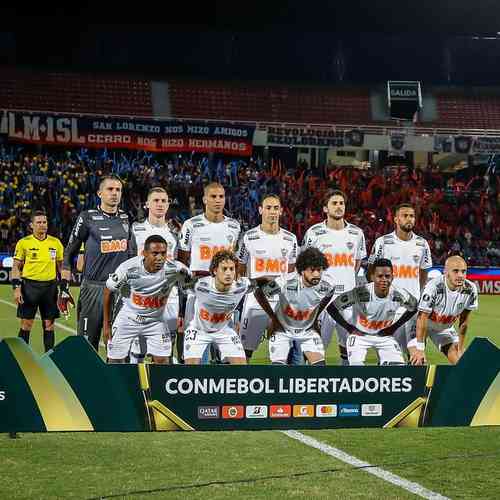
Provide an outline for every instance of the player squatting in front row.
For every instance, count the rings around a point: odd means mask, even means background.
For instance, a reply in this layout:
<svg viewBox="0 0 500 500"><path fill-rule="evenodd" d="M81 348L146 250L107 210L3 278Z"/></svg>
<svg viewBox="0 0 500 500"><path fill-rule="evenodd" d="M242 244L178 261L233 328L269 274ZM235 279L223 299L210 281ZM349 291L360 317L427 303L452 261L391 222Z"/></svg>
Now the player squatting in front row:
<svg viewBox="0 0 500 500"><path fill-rule="evenodd" d="M212 345L219 351L222 361L232 364L245 364L247 359L234 319L234 313L245 296L252 294L269 317L267 332L270 359L273 364L286 364L290 349L295 344L310 365L325 365L325 351L318 319L324 311L348 333L346 344L349 365L363 365L369 348L376 350L380 364L405 364L405 354L393 334L416 315L415 327L409 335L408 347L412 347L410 363L425 364L425 342L427 337L455 364L463 352L470 311L477 309L478 299L476 286L466 278L466 262L460 257L450 257L446 262L444 275L428 282L423 291L420 301L404 288L393 284L394 272L391 260L378 257L371 262L371 282L339 295L335 294L335 284L327 279L328 260L321 251L313 247L307 248L298 255L294 271L281 277L253 279L237 276L238 258L229 250L218 251L211 260L208 276L195 276L184 264L167 257L168 247L163 237L154 234L145 241L143 255L131 258L120 265L107 281L104 299L104 336L110 362L126 362L134 338L143 337L146 341L147 351L156 363L169 363L172 355L171 337L163 320L163 311L171 290L176 286L194 297L194 313L184 332L183 357L185 364L199 364L206 349ZM127 290L121 309L111 325L111 291ZM459 318L458 335L452 325Z"/></svg>

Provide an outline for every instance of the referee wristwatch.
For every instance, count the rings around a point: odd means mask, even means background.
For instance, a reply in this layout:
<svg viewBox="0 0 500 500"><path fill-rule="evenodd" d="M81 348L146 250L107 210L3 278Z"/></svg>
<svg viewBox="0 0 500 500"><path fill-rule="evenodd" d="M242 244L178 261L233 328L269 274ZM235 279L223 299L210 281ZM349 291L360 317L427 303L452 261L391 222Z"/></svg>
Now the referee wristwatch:
<svg viewBox="0 0 500 500"><path fill-rule="evenodd" d="M22 281L19 279L12 279L11 282L13 289L20 288L22 284Z"/></svg>

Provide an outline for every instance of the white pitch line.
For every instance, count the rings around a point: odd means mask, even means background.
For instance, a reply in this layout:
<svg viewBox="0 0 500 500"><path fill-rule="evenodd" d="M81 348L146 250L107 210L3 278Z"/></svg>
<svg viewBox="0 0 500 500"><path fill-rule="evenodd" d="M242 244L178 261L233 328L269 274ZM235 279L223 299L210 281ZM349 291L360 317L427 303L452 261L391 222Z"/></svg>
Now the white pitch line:
<svg viewBox="0 0 500 500"><path fill-rule="evenodd" d="M75 335L77 334L76 330L70 327L60 323L56 321L55 325L59 328L69 332ZM18 307L13 303L2 299L0 299L0 303L2 303L11 307L16 308ZM40 319L39 313L35 318Z"/></svg>
<svg viewBox="0 0 500 500"><path fill-rule="evenodd" d="M362 467L363 471L373 475L385 481L400 487L416 495L426 499L439 500L450 500L449 498L425 488L417 483L409 481L381 468L372 465L327 444L294 430L280 431L289 437L298 441L306 445L319 450L326 454L331 456L354 467Z"/></svg>

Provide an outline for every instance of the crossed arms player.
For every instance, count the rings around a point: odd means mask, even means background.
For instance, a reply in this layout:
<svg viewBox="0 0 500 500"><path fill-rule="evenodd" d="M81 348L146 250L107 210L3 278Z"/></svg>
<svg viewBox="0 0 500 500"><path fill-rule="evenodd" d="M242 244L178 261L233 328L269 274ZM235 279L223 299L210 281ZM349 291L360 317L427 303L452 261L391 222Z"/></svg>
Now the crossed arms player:
<svg viewBox="0 0 500 500"><path fill-rule="evenodd" d="M182 263L167 259L168 246L164 238L158 235L152 235L146 239L142 256L136 256L122 263L108 279L104 293L104 331L103 338L107 346L108 358L111 363L124 363L129 353L132 343L137 336L144 337L146 344L146 352L152 356L155 363L168 364L172 349L170 334L163 320L164 309L170 292L177 283L183 284L190 273ZM116 292L126 285L130 289L129 296L124 297L122 307L111 326L111 315L112 291Z"/></svg>
<svg viewBox="0 0 500 500"><path fill-rule="evenodd" d="M237 254L239 262L239 274L248 276L251 280L265 277L274 278L294 272L297 253L297 241L295 235L281 228L279 223L282 212L281 202L278 196L270 194L263 196L259 210L261 217L261 224L245 233L239 244ZM241 317L239 332L248 360L258 347L269 319L256 300L254 294L248 294L244 300ZM277 297L270 298L272 306L276 305Z"/></svg>
<svg viewBox="0 0 500 500"><path fill-rule="evenodd" d="M325 353L323 344L316 321L319 315L329 302L334 292L333 286L322 278L323 271L329 267L326 257L316 248L309 248L300 253L296 262L296 272L288 276L281 285L275 279L265 284L260 284L255 293L255 297L263 309L269 316L272 324L268 330L269 342L269 356L273 364L286 364L289 352L294 342L298 343L306 358L311 365L325 365ZM278 300L274 310L271 306L269 298L278 295Z"/></svg>
<svg viewBox="0 0 500 500"><path fill-rule="evenodd" d="M374 261L379 258L384 258L390 260L393 266L394 285L406 290L418 300L427 281L428 270L432 265L431 253L427 240L413 232L416 221L415 209L412 205L404 203L397 206L394 212L395 231L380 237L376 240L369 258L369 265L368 276L372 274L372 266ZM407 344L415 336L416 320L416 315L395 333L395 337L404 353L411 355L415 348ZM399 309L397 316L404 313L404 308Z"/></svg>
<svg viewBox="0 0 500 500"><path fill-rule="evenodd" d="M474 283L466 279L467 265L463 258L456 256L452 256L445 261L444 275L429 281L423 291L418 308L418 313L416 329L416 338L410 340L409 346L413 347L410 363L417 365L424 364L426 360L425 355L425 343L428 336L436 346L448 359L453 364L457 363L464 351L465 336L468 328L470 312L478 308L478 295L477 288ZM458 317L458 335L453 325Z"/></svg>
<svg viewBox="0 0 500 500"><path fill-rule="evenodd" d="M221 360L234 364L246 364L246 356L239 336L234 329L229 326L233 314L240 301L246 293L253 290L249 279L244 277L236 279L236 272L238 261L235 255L226 249L216 253L211 261L209 270L211 277L200 277L194 285L193 294L195 298L193 318L184 332L184 358L185 364L200 364L203 355L207 348L212 345L219 349Z"/></svg>
<svg viewBox="0 0 500 500"><path fill-rule="evenodd" d="M366 256L366 245L363 231L358 227L346 221L345 216L347 199L345 194L339 190L332 190L325 195L323 203L323 211L326 216L326 220L310 227L304 236L303 248L315 247L325 254L328 262L328 268L322 276L335 285L335 294L332 300L341 293L351 291L356 285L356 275L360 269L361 262ZM327 350L335 327L337 335L339 349L342 365L348 365L346 344L347 333L325 310L319 319L322 339ZM344 318L350 316L353 312L348 308L343 311Z"/></svg>
<svg viewBox="0 0 500 500"><path fill-rule="evenodd" d="M338 323L349 332L347 340L347 348L349 365L364 365L368 348L374 348L377 352L380 365L397 365L405 363L399 344L394 338L394 333L416 314L417 306L417 300L410 293L403 289L393 285L393 270L391 262L387 259L376 259L372 265L372 282L356 288L337 297L333 303L328 306L327 310ZM342 311L352 307L352 319L350 323L345 320ZM397 321L393 322L399 308L406 310Z"/></svg>

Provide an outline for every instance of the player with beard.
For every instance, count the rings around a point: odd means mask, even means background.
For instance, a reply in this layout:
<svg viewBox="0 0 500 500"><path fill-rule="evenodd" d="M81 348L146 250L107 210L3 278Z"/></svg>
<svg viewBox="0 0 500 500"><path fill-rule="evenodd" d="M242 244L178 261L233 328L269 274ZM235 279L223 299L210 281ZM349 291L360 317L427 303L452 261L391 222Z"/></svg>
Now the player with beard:
<svg viewBox="0 0 500 500"><path fill-rule="evenodd" d="M328 267L328 262L324 255L316 248L308 248L299 255L296 262L296 268L297 272L290 275L281 283L275 280L262 284L258 283L259 287L255 293L255 297L263 309L271 319L271 324L268 330L270 359L273 364L286 364L289 353L293 343L297 343L310 365L325 365L325 352L323 342L318 331L317 319L319 315L329 302L335 290L330 283L322 279L322 274ZM269 299L274 296L278 296L278 302L273 311Z"/></svg>
<svg viewBox="0 0 500 500"><path fill-rule="evenodd" d="M371 282L356 288L339 296L328 306L327 311L349 334L347 341L347 346L349 365L364 365L368 349L373 348L377 351L380 365L400 365L405 363L398 343L393 336L396 331L416 314L417 304L417 299L405 290L393 285L393 270L391 262L386 259L377 259L373 262L372 269ZM341 311L350 308L352 312L351 322L346 321ZM405 311L395 323L394 321L397 312L401 307Z"/></svg>
<svg viewBox="0 0 500 500"><path fill-rule="evenodd" d="M410 341L409 346L414 347L410 361L413 365L425 364L425 345L428 336L436 346L448 359L453 364L457 363L464 351L465 337L468 328L470 312L478 308L478 293L476 285L472 282L466 279L467 265L464 259L458 256L452 256L447 259L445 263L444 275L440 276L429 281L423 291L418 310L416 330L416 338ZM458 334L453 326L458 317Z"/></svg>
<svg viewBox="0 0 500 500"><path fill-rule="evenodd" d="M282 211L281 201L277 195L269 194L263 196L259 209L262 224L247 231L239 243L237 254L239 262L239 273L253 279L268 277L275 278L285 275L294 271L297 252L297 240L294 234L281 228L279 224ZM259 345L269 320L268 316L262 309L256 300L253 294L248 294L245 298L242 310L239 332L248 361ZM273 307L277 304L272 302Z"/></svg>
<svg viewBox="0 0 500 500"><path fill-rule="evenodd" d="M395 231L380 237L376 240L369 258L369 277L373 273L372 263L377 259L384 258L392 261L394 278L394 285L407 291L419 301L421 292L427 281L428 270L432 265L431 253L427 240L413 232L416 219L414 206L407 204L402 204L396 207L394 214ZM416 315L395 333L395 337L404 353L411 356L415 349L415 346L408 346L409 341L415 337L416 320ZM398 316L404 313L404 309L400 308Z"/></svg>
<svg viewBox="0 0 500 500"><path fill-rule="evenodd" d="M303 248L317 247L325 256L328 262L328 268L324 273L322 277L334 285L334 298L340 294L352 290L356 285L356 276L360 268L361 262L366 256L366 246L363 231L358 227L345 220L346 202L346 196L342 191L334 190L326 194L323 204L323 211L326 216L326 220L310 227L305 234L303 242ZM347 332L324 310L319 320L322 338L326 349L330 343L334 328L336 331L342 365L347 365L347 351L346 346ZM352 312L349 308L343 310L344 317L349 318Z"/></svg>

